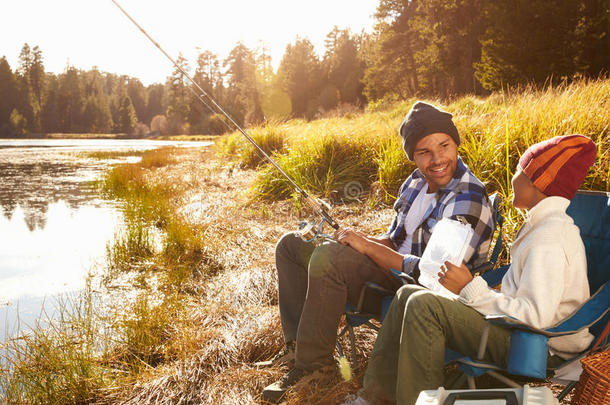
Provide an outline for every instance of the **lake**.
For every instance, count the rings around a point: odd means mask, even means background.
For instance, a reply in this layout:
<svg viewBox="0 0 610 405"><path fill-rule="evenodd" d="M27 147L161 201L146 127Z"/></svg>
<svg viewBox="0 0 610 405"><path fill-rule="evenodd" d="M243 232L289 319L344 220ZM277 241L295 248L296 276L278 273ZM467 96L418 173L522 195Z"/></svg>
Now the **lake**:
<svg viewBox="0 0 610 405"><path fill-rule="evenodd" d="M87 157L86 152L109 151L143 151L165 146L190 147L204 147L212 142L179 142L169 141L90 139L76 140L0 140L0 342L31 325L40 315L43 309L52 315L56 297L83 290L88 274L101 275L105 270L106 247L123 225L121 209L117 202L103 199L91 185L92 181L100 178L113 164L138 161L140 157L128 155L117 159L102 159Z"/></svg>

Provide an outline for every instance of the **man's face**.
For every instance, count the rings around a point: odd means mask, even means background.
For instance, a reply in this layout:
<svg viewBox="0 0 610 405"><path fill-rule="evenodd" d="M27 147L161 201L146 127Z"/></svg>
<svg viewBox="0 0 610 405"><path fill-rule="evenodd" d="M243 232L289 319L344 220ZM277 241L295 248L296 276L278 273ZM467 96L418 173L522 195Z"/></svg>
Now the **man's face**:
<svg viewBox="0 0 610 405"><path fill-rule="evenodd" d="M414 148L413 157L414 162L425 178L428 184L428 192L435 192L440 188L448 184L456 170L458 158L457 153L457 145L450 135L442 133L434 133L424 137L418 141Z"/></svg>

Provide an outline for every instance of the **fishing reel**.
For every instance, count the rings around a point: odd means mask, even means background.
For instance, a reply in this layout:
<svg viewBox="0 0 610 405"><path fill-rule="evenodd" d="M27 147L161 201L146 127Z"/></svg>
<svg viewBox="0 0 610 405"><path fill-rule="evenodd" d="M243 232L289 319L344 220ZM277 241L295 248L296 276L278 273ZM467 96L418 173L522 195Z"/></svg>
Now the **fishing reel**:
<svg viewBox="0 0 610 405"><path fill-rule="evenodd" d="M308 242L320 243L328 239L332 239L334 238L330 235L323 233L323 225L326 220L325 218L322 218L318 225L316 224L315 219L311 217L310 221L303 221L298 224L297 234L303 241Z"/></svg>
<svg viewBox="0 0 610 405"><path fill-rule="evenodd" d="M340 228L338 223L329 215L330 207L322 200L306 195L306 200L311 207L314 208L314 212L322 218L318 224L313 217L308 221L304 221L299 223L296 233L306 242L320 243L326 240L334 240L333 236L323 232L323 226L326 221L333 229L337 230Z"/></svg>

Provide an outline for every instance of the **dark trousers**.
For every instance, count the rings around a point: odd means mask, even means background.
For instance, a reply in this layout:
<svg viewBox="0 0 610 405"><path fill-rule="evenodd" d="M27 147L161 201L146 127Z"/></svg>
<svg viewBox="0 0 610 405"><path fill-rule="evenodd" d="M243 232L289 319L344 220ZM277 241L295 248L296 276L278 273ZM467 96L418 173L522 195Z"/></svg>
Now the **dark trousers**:
<svg viewBox="0 0 610 405"><path fill-rule="evenodd" d="M332 363L338 326L347 302L356 306L364 282L373 281L389 289L397 289L397 284L388 277L386 272L374 263L369 257L358 252L352 248L332 241L326 241L317 247L312 243L305 242L294 233L288 233L281 238L276 247L276 263L279 287L279 306L284 337L286 341L296 340L296 367L312 370Z"/></svg>
<svg viewBox="0 0 610 405"><path fill-rule="evenodd" d="M481 334L486 321L480 313L458 301L446 298L419 286L407 285L398 290L384 321L371 354L364 378L363 387L359 394L368 400L372 405L394 403L401 405L411 405L415 403L420 391L436 389L443 385L444 355L446 347L476 359ZM482 360L506 366L510 344L510 330L493 324L490 329L488 344Z"/></svg>

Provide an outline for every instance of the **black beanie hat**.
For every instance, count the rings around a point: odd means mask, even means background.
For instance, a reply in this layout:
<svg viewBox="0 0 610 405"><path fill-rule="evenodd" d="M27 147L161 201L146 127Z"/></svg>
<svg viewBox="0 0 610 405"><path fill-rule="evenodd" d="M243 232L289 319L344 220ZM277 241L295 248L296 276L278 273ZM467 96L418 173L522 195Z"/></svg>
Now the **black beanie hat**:
<svg viewBox="0 0 610 405"><path fill-rule="evenodd" d="M413 161L413 151L415 146L419 140L428 135L435 133L444 133L450 136L459 147L460 139L458 131L452 120L452 115L431 105L424 102L418 101L412 107L405 117L400 127L399 132L403 139L403 147L409 160Z"/></svg>

